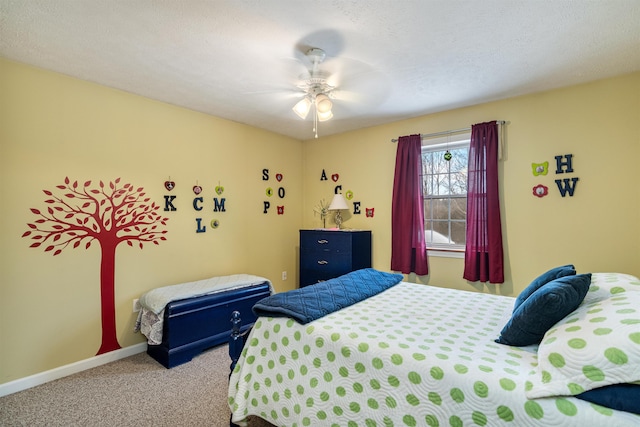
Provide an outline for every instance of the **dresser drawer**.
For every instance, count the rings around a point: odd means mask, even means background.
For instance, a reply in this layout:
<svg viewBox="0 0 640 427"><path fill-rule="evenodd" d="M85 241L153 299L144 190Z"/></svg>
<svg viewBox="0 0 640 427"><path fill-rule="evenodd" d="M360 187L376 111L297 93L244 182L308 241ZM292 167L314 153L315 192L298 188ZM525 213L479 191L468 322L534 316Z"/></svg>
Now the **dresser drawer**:
<svg viewBox="0 0 640 427"><path fill-rule="evenodd" d="M328 270L320 271L310 271L308 270L302 273L300 278L301 282L301 287L311 285L335 278L336 277L335 273ZM349 273L348 272L342 273L344 274Z"/></svg>
<svg viewBox="0 0 640 427"><path fill-rule="evenodd" d="M308 252L300 261L300 286L305 286L331 279L353 271L353 266L351 262L351 257L344 256L344 252Z"/></svg>
<svg viewBox="0 0 640 427"><path fill-rule="evenodd" d="M344 274L351 271L351 257L345 256L341 253L333 252L317 252L315 253L309 253L302 257L300 263L300 269L315 273L322 272L326 272L329 274L333 274L334 276Z"/></svg>
<svg viewBox="0 0 640 427"><path fill-rule="evenodd" d="M347 251L351 251L351 235L343 232L325 232L305 231L300 234L300 249L306 251L337 251L342 252Z"/></svg>

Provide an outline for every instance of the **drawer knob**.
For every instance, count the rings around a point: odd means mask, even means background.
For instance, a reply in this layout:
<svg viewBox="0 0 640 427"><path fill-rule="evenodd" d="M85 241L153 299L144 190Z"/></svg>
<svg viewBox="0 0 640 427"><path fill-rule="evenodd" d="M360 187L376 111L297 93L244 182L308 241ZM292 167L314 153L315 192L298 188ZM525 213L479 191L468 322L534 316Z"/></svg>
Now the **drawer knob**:
<svg viewBox="0 0 640 427"><path fill-rule="evenodd" d="M327 244L328 242L329 241L325 239L322 239L317 241L319 244Z"/></svg>
<svg viewBox="0 0 640 427"><path fill-rule="evenodd" d="M324 260L319 260L316 262L320 265L324 265L328 264L328 261Z"/></svg>

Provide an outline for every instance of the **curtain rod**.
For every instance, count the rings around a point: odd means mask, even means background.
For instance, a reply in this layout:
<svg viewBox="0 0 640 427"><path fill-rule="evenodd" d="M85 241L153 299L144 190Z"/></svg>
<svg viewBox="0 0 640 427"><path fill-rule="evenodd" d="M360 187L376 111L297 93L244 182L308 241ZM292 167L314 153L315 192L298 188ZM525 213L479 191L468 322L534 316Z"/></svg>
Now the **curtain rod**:
<svg viewBox="0 0 640 427"><path fill-rule="evenodd" d="M466 132L471 130L471 127L467 127L467 128L445 131L428 134L421 135L421 139L453 134L455 133L459 133ZM497 120L496 123L500 125L502 125L506 124L506 121L501 120ZM395 143L399 140L397 139L392 139L391 142Z"/></svg>

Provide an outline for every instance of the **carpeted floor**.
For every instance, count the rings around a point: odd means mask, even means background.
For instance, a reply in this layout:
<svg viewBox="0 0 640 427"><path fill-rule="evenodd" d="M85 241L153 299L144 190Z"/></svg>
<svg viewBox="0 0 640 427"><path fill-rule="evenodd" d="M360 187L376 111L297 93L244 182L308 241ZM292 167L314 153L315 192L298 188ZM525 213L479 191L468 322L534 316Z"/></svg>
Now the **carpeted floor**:
<svg viewBox="0 0 640 427"><path fill-rule="evenodd" d="M0 426L45 426L49 427L62 426L195 426L228 426L230 413L227 405L228 371L229 367L228 346L224 345L207 351L196 357L190 362L171 369L165 368L146 354L142 353L0 398ZM264 421L255 417L250 423L250 427L271 427Z"/></svg>

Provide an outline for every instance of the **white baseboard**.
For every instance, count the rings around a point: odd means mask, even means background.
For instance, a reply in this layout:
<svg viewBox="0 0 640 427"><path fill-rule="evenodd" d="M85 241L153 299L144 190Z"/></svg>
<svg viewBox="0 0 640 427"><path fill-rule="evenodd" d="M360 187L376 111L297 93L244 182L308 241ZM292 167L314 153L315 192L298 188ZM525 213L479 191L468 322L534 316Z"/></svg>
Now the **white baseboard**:
<svg viewBox="0 0 640 427"><path fill-rule="evenodd" d="M146 351L148 343L144 342L96 356L36 374L6 383L0 385L0 397L21 391L39 385L70 375L130 356Z"/></svg>

